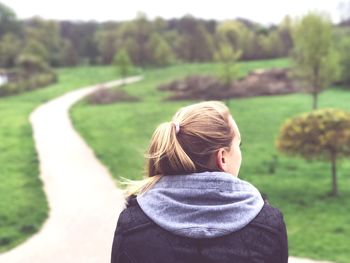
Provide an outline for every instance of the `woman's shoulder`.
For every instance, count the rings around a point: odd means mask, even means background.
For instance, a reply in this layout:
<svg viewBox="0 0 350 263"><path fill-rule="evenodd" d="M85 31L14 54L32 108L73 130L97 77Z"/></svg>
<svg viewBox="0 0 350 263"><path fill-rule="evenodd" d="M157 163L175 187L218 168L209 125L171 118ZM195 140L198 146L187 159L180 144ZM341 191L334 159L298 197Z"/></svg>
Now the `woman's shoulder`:
<svg viewBox="0 0 350 263"><path fill-rule="evenodd" d="M147 225L147 223L153 223L144 213L138 204L135 194L131 196L129 196L126 200L126 206L119 216L117 226L125 231L131 229L140 225Z"/></svg>
<svg viewBox="0 0 350 263"><path fill-rule="evenodd" d="M284 219L282 213L278 208L274 207L268 203L266 202L265 202L263 207L259 214L254 218L250 225L253 225L265 228L268 230L276 232L282 232L285 227Z"/></svg>

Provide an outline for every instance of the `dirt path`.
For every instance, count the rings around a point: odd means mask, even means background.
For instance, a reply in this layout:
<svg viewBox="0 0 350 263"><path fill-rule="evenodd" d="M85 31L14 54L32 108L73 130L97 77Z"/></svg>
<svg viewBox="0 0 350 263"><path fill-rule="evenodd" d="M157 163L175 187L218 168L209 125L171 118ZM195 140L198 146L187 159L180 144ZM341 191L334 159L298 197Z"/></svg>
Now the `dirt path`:
<svg viewBox="0 0 350 263"><path fill-rule="evenodd" d="M70 92L39 107L31 114L30 119L33 129L36 146L40 162L40 176L43 182L50 209L49 217L40 231L18 247L0 256L0 263L100 263L109 262L114 229L118 215L123 206L121 192L116 188L115 183L107 170L97 159L91 150L73 128L68 113L69 109L74 103L95 90L99 86L93 86ZM108 87L118 85L121 81L114 81L103 86ZM141 78L129 78L127 82L135 82Z"/></svg>
<svg viewBox="0 0 350 263"><path fill-rule="evenodd" d="M30 119L33 128L35 141L40 163L40 176L43 182L50 209L49 217L40 231L25 242L11 251L0 255L0 263L108 263L110 259L111 246L117 218L123 207L123 199L120 191L116 188L115 183L106 168L97 160L92 151L73 128L70 120L68 111L73 104L97 89L99 85L73 91L40 106L31 114ZM318 263L309 260L290 258L289 263ZM119 80L103 85L109 87L121 84ZM126 82L135 82L142 78L128 78Z"/></svg>

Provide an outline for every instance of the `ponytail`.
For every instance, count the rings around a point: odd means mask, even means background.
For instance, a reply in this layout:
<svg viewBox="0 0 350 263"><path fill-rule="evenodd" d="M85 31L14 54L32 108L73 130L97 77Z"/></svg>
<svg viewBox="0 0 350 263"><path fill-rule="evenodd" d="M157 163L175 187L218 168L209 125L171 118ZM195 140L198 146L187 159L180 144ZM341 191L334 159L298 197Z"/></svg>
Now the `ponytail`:
<svg viewBox="0 0 350 263"><path fill-rule="evenodd" d="M161 175L165 174L169 175L176 174L182 171L188 173L195 172L195 166L193 162L189 156L185 153L178 141L177 137L180 132L176 134L176 125L172 122L168 122L162 124L158 126L152 137L150 146L147 157L148 161L148 174L150 177L161 174ZM180 123L179 125L180 129L181 127Z"/></svg>
<svg viewBox="0 0 350 263"><path fill-rule="evenodd" d="M127 189L127 194L142 194L152 187L162 176L171 175L183 175L197 172L214 170L219 169L210 162L213 155L217 150L223 147L228 148L231 144L234 135L233 130L229 122L229 118L230 114L228 108L221 102L212 101L199 103L182 108L176 113L172 122L166 122L159 125L153 134L146 158L148 160L146 169L148 178L138 181L124 180L124 184L130 185Z"/></svg>

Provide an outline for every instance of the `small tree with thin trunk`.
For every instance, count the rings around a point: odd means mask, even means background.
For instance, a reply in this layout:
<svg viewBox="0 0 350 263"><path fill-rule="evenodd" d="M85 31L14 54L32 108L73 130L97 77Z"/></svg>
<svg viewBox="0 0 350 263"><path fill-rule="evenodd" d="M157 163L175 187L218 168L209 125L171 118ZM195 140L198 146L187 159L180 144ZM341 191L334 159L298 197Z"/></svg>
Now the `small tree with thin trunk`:
<svg viewBox="0 0 350 263"><path fill-rule="evenodd" d="M232 81L236 80L238 78L239 72L239 68L237 64L237 62L242 54L241 50L236 51L228 42L225 41L221 43L220 44L217 50L214 55L216 61L222 64L221 77L224 84L228 86L231 85Z"/></svg>
<svg viewBox="0 0 350 263"><path fill-rule="evenodd" d="M113 63L117 68L122 78L123 84L124 85L125 78L129 75L133 66L128 53L125 49L120 49L115 55L113 61Z"/></svg>
<svg viewBox="0 0 350 263"><path fill-rule="evenodd" d="M286 121L281 128L279 136L276 141L276 145L279 151L291 155L298 155L306 159L319 159L331 162L332 182L332 195L336 196L338 192L336 170L336 161L342 157L350 157L350 113L341 110L333 109L321 109L295 117Z"/></svg>
<svg viewBox="0 0 350 263"><path fill-rule="evenodd" d="M317 109L318 95L324 88L328 87L331 82L336 79L339 73L339 56L333 47L332 38L332 24L328 17L321 14L311 13L302 18L294 27L292 35L294 46L292 53L292 58L294 62L294 75L305 83L308 90L312 95L313 99L313 109Z"/></svg>

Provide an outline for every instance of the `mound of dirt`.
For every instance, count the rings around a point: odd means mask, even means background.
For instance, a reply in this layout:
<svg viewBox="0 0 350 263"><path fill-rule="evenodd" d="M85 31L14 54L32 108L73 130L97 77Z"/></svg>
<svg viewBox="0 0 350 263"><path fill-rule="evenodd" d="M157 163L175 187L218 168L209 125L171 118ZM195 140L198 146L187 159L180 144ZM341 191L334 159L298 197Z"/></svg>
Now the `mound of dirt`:
<svg viewBox="0 0 350 263"><path fill-rule="evenodd" d="M227 95L227 91L231 88L224 85L216 78L211 76L205 76L195 75L187 77L183 80L176 80L168 84L162 85L157 88L162 91L169 90L175 94L168 98L171 100L194 99L205 99L203 100L212 99L224 99Z"/></svg>
<svg viewBox="0 0 350 263"><path fill-rule="evenodd" d="M188 77L182 80L176 80L168 84L162 85L157 88L160 90L164 90L171 91L175 94L168 98L171 100L196 99L206 100L217 99L224 99L242 97L249 97L267 95L285 94L299 92L303 91L300 85L299 85L288 77L288 69L272 69L270 70L257 70L252 72L247 76L237 81L231 85L224 85L216 78L212 76L201 76L197 75Z"/></svg>
<svg viewBox="0 0 350 263"><path fill-rule="evenodd" d="M88 96L87 96L86 100L91 104L109 104L117 102L136 102L141 100L138 97L132 96L125 92L125 91L118 88L114 88L108 89L102 86L93 93Z"/></svg>

